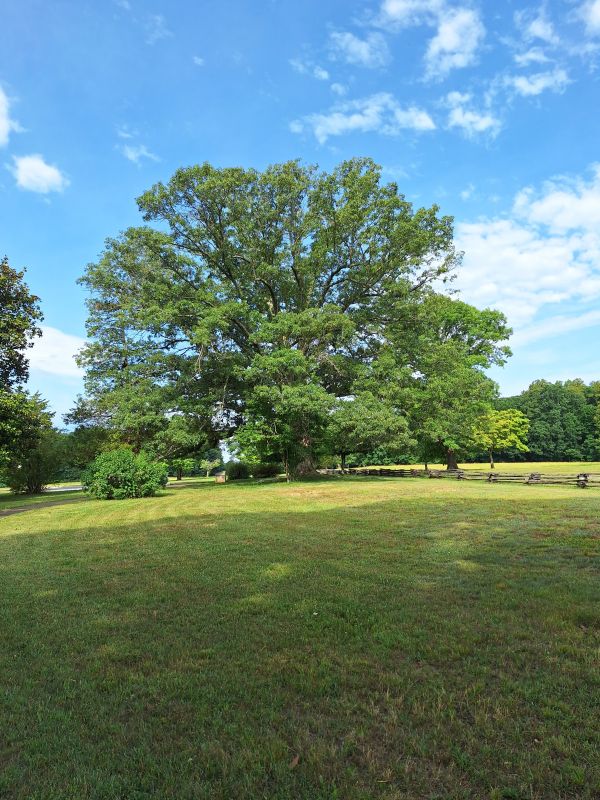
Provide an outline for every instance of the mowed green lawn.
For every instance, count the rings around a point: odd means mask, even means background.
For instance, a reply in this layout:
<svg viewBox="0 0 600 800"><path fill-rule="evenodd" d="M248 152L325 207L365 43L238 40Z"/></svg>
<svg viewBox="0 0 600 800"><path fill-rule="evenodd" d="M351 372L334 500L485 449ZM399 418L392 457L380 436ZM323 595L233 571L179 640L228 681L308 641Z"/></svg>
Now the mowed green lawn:
<svg viewBox="0 0 600 800"><path fill-rule="evenodd" d="M198 484L146 500L105 502L88 500L0 519L0 797L38 800L247 799L340 800L450 798L598 798L600 794L600 492L560 486L523 486L410 479L335 478L314 483Z"/></svg>

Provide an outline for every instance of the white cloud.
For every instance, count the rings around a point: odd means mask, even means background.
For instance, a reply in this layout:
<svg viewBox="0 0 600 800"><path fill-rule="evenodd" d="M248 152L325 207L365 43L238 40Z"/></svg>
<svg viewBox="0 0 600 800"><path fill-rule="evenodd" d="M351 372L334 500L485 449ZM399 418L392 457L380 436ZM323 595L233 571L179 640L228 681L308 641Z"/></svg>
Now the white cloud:
<svg viewBox="0 0 600 800"><path fill-rule="evenodd" d="M534 63L539 64L546 63L550 60L540 48L534 47L524 52L515 54L514 57L515 63L519 66L524 67Z"/></svg>
<svg viewBox="0 0 600 800"><path fill-rule="evenodd" d="M384 67L390 60L390 53L384 36L380 33L375 32L369 33L364 40L349 32L333 32L330 36L330 47L333 58L339 58L347 63L372 68Z"/></svg>
<svg viewBox="0 0 600 800"><path fill-rule="evenodd" d="M197 66L202 67L200 66L204 66L205 62L204 58L196 55L194 56L193 57L193 63Z"/></svg>
<svg viewBox="0 0 600 800"><path fill-rule="evenodd" d="M314 77L315 79L324 81L329 80L329 73L323 68L310 62L299 59L290 59L289 62L293 69L300 74L305 74Z"/></svg>
<svg viewBox="0 0 600 800"><path fill-rule="evenodd" d="M516 332L511 340L512 344L520 346L562 334L595 326L600 324L600 310L592 310L575 316L563 315L554 315L535 324L527 326Z"/></svg>
<svg viewBox="0 0 600 800"><path fill-rule="evenodd" d="M458 92L450 92L446 98L446 104L450 107L447 123L448 128L458 128L469 138L482 134L486 134L493 137L500 131L501 122L491 111L478 111L471 107L472 98L470 94L465 94Z"/></svg>
<svg viewBox="0 0 600 800"><path fill-rule="evenodd" d="M588 35L592 36L600 34L600 0L588 0L588 2L584 2L579 8L578 12L580 17L585 22L586 31Z"/></svg>
<svg viewBox="0 0 600 800"><path fill-rule="evenodd" d="M475 186L470 182L467 187L460 192L460 198L465 201L471 198L475 190Z"/></svg>
<svg viewBox="0 0 600 800"><path fill-rule="evenodd" d="M22 130L19 124L11 118L10 111L10 102L8 97L0 85L0 148L8 145L10 133Z"/></svg>
<svg viewBox="0 0 600 800"><path fill-rule="evenodd" d="M517 193L510 216L457 224L457 247L465 252L464 262L457 281L465 299L479 306L491 305L507 313L510 323L518 329L521 343L598 323L596 310L590 315L588 305L600 299L600 166L596 166L590 180L576 179L560 179L548 182L539 191L529 187ZM555 322L539 329L536 315L542 310L551 312L554 305L572 303L581 310L570 315L551 314ZM537 337L536 329L544 332Z"/></svg>
<svg viewBox="0 0 600 800"><path fill-rule="evenodd" d="M57 191L61 192L69 185L69 181L56 166L46 163L41 155L37 154L20 157L13 156L13 164L10 168L16 180L18 186L23 189L43 194Z"/></svg>
<svg viewBox="0 0 600 800"><path fill-rule="evenodd" d="M600 164L594 164L592 168L592 179L587 182L582 179L559 178L547 182L540 193L529 186L516 195L514 207L516 212L531 223L548 227L552 232L561 233L572 230L584 231L600 234Z"/></svg>
<svg viewBox="0 0 600 800"><path fill-rule="evenodd" d="M130 161L138 165L145 159L156 161L161 160L144 145L122 145L119 149L122 154Z"/></svg>
<svg viewBox="0 0 600 800"><path fill-rule="evenodd" d="M85 343L84 339L63 332L53 327L47 326L42 326L42 337L35 339L33 347L27 352L31 368L51 374L72 377L78 377L82 376L82 371L76 364L74 359L77 352L82 348Z"/></svg>
<svg viewBox="0 0 600 800"><path fill-rule="evenodd" d="M506 84L511 87L519 94L523 96L536 96L547 90L557 93L562 93L570 82L568 75L564 69L557 68L551 71L543 72L525 76L523 75L507 77Z"/></svg>
<svg viewBox="0 0 600 800"><path fill-rule="evenodd" d="M425 22L433 23L444 7L444 0L383 0L378 19L379 25L401 27L421 24Z"/></svg>
<svg viewBox="0 0 600 800"><path fill-rule="evenodd" d="M117 136L122 139L132 139L136 135L135 132L131 131L128 125L117 126Z"/></svg>
<svg viewBox="0 0 600 800"><path fill-rule="evenodd" d="M387 135L398 135L404 128L416 131L426 131L435 129L435 124L427 112L414 106L403 108L391 94L383 92L361 99L339 103L328 112L308 115L301 120L296 120L289 125L292 132L298 133L307 129L311 130L321 145L330 137L356 132L376 132Z"/></svg>
<svg viewBox="0 0 600 800"><path fill-rule="evenodd" d="M521 34L526 41L531 41L538 39L552 45L558 44L560 40L551 21L547 19L544 10L541 9L533 13L528 10L517 11L515 14L515 23Z"/></svg>
<svg viewBox="0 0 600 800"><path fill-rule="evenodd" d="M145 22L144 27L146 34L146 43L152 45L161 40L173 36L173 34L168 27L165 19L162 14L153 14L148 17Z"/></svg>
<svg viewBox="0 0 600 800"><path fill-rule="evenodd" d="M331 84L330 88L333 93L341 97L346 94L348 90L346 86L337 82Z"/></svg>
<svg viewBox="0 0 600 800"><path fill-rule="evenodd" d="M444 78L452 69L468 67L476 60L477 52L485 37L485 29L480 19L478 12L472 9L463 7L444 11L440 16L436 35L429 43L425 57L427 78Z"/></svg>

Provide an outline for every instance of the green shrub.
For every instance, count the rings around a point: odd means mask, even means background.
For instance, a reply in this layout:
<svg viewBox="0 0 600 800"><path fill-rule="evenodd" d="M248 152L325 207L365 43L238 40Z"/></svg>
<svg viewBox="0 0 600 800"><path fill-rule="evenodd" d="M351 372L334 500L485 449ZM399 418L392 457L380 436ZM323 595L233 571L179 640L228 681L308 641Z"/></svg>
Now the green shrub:
<svg viewBox="0 0 600 800"><path fill-rule="evenodd" d="M64 444L61 434L52 428L42 432L38 441L29 448L25 454L12 457L6 468L4 478L13 492L17 493L40 494L50 482L63 479L61 471L65 459Z"/></svg>
<svg viewBox="0 0 600 800"><path fill-rule="evenodd" d="M243 462L238 462L230 461L225 466L226 473L229 480L234 480L245 479L249 477L250 471L248 465Z"/></svg>
<svg viewBox="0 0 600 800"><path fill-rule="evenodd" d="M264 462L252 466L250 469L253 477L258 479L262 478L275 477L284 471L282 464L274 463Z"/></svg>
<svg viewBox="0 0 600 800"><path fill-rule="evenodd" d="M85 471L82 477L82 482L86 491L98 499L117 499L147 497L155 494L158 489L166 485L168 476L167 465L153 461L145 454L134 454L130 449L123 448L101 453Z"/></svg>

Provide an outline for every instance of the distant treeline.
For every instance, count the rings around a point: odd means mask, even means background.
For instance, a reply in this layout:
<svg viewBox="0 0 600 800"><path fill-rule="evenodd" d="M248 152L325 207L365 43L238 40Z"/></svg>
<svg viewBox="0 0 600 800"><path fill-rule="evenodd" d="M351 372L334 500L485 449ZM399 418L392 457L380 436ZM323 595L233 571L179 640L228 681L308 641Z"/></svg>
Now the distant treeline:
<svg viewBox="0 0 600 800"><path fill-rule="evenodd" d="M495 406L501 410L511 408L517 409L527 416L530 422L527 443L530 452L522 453L511 451L496 453L498 460L519 461L591 461L600 459L600 380L587 384L583 380L575 379L562 382L535 381L519 395L499 399Z"/></svg>

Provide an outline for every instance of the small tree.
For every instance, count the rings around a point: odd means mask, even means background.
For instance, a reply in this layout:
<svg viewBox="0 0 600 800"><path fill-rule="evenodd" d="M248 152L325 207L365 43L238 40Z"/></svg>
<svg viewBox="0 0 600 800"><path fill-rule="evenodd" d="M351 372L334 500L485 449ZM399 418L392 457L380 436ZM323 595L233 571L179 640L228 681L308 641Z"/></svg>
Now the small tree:
<svg viewBox="0 0 600 800"><path fill-rule="evenodd" d="M40 433L38 441L29 448L23 455L11 459L6 470L6 477L9 487L16 493L38 494L43 492L48 484L61 477L61 469L65 466L66 455L64 435L53 429L46 429Z"/></svg>
<svg viewBox="0 0 600 800"><path fill-rule="evenodd" d="M201 470L205 473L206 477L209 477L211 472L215 469L222 465L221 459L215 459L205 458L201 460L199 465Z"/></svg>
<svg viewBox="0 0 600 800"><path fill-rule="evenodd" d="M99 499L117 499L147 497L155 494L158 489L166 485L168 477L167 464L152 461L145 453L135 454L130 448L122 448L117 450L101 453L83 474L82 479L85 490L93 496Z"/></svg>
<svg viewBox="0 0 600 800"><path fill-rule="evenodd" d="M196 463L193 458L174 458L169 462L170 471L175 473L176 480L181 481L184 475L188 475L192 474Z"/></svg>
<svg viewBox="0 0 600 800"><path fill-rule="evenodd" d="M341 401L331 415L327 431L327 440L331 452L339 456L341 469L345 470L347 457L350 453L357 454L370 452L385 444L387 452L404 452L410 442L407 421L391 407L368 392L364 392L350 400Z"/></svg>
<svg viewBox="0 0 600 800"><path fill-rule="evenodd" d="M505 410L493 410L484 415L477 424L475 430L475 437L478 443L488 452L491 470L495 468L494 457L494 451L513 449L525 453L529 449L525 443L529 429L529 419L520 411L516 409L507 409Z"/></svg>

